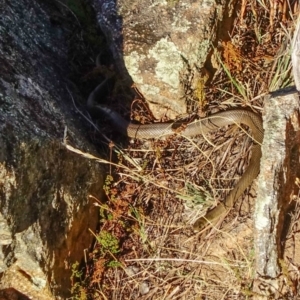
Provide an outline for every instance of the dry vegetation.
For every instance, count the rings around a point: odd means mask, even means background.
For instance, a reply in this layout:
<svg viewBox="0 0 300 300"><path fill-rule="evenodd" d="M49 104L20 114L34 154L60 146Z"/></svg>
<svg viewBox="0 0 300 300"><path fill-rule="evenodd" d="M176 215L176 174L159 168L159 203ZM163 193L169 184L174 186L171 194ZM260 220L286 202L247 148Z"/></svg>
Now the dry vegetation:
<svg viewBox="0 0 300 300"><path fill-rule="evenodd" d="M247 160L251 152L251 140L240 128L230 127L205 137L189 139L175 135L167 139L142 142L136 140L124 147L108 143L110 158L117 163L99 160L110 165L104 189L107 197L106 202L93 198L93 202L99 207L101 217L99 231L95 233L95 244L92 252L88 254L83 272L74 271L73 299L80 299L208 299L251 299L254 276L254 254L251 212L253 208L255 189L249 190L244 198L239 201L224 222L212 230L198 233L194 233L190 224L208 208L222 200L247 166ZM263 104L263 96L270 91L292 84L290 72L290 38L294 29L297 9L295 1L275 1L271 0L251 1L244 0L238 9L229 41L220 41L210 59L215 72L203 87L207 108L199 98L200 112L209 113L237 106L248 106L259 113ZM295 256L300 254L300 243L294 238L299 226L297 208L287 240L285 260L282 262L285 288L278 287L283 299L295 299L300 296L297 282L300 262ZM151 121L151 115L138 95L132 106L133 118L143 122ZM197 101L195 94L192 100Z"/></svg>

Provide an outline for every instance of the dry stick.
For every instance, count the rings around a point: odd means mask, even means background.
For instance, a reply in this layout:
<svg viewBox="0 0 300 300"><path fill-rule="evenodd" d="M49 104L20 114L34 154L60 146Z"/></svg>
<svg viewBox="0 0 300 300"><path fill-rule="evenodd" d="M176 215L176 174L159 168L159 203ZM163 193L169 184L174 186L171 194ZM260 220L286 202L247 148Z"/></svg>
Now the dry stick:
<svg viewBox="0 0 300 300"><path fill-rule="evenodd" d="M112 165L119 168L122 168L128 172L129 173L124 174L119 172L119 174L122 174L135 180L141 180L145 183L150 183L157 187L162 188L171 192L174 192L174 190L163 185L158 183L152 179L142 174L140 174L136 171L134 171L128 167L122 164L119 164L107 161L107 160L99 158L89 153L84 152L71 146L71 145L67 144L66 129L65 127L65 135L64 139L63 144L68 150L78 154L86 158L94 160L100 163Z"/></svg>
<svg viewBox="0 0 300 300"><path fill-rule="evenodd" d="M144 262L148 261L153 262L158 262L162 261L163 262L167 261L174 262L183 262L181 263L188 262L201 264L214 265L219 265L223 266L225 264L213 261L208 261L198 260L188 259L170 258L141 258L139 259L126 259L123 261L128 262ZM227 263L227 265L234 267L240 267L240 264L231 264Z"/></svg>
<svg viewBox="0 0 300 300"><path fill-rule="evenodd" d="M291 58L292 62L292 71L295 83L296 88L299 93L300 89L300 67L299 69L300 63L300 20L298 20L297 25L295 31L293 43L292 48Z"/></svg>

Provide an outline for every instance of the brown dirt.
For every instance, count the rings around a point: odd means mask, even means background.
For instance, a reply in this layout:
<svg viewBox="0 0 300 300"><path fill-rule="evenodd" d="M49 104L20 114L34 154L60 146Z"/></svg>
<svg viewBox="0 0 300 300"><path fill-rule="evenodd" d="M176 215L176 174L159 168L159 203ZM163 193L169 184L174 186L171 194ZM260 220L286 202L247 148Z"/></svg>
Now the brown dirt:
<svg viewBox="0 0 300 300"><path fill-rule="evenodd" d="M108 199L106 203L99 203L102 220L100 231L107 231L118 240L118 249L114 254L111 247L105 248L102 241L96 243L86 268L85 284L82 288L89 299L210 299L249 299L253 297L252 289L254 282L254 252L251 213L253 209L255 194L254 188L248 191L226 218L218 227L203 233L194 233L190 224L209 207L221 201L247 166L248 157L251 153L251 141L243 131L233 126L217 132L203 139L187 139L180 137L171 137L163 141L148 141L144 143L137 141L131 144L118 155L119 167L114 169L114 177L108 180L105 189ZM212 56L210 65L215 66L215 72L203 90L209 107L201 107L201 111L208 113L235 106L248 106L259 113L263 104L262 96L270 91L291 84L289 63L284 69L282 60L289 59L289 42L287 32L291 35L294 27L292 17L297 10L294 6L297 1L288 1L289 6L272 1L244 1L240 4L231 34L231 40L220 43ZM300 251L298 216L300 209L296 206L289 233L286 239L282 271L283 285L279 289L279 299L295 299L299 296L298 287ZM152 116L138 99L133 106L133 116L144 122L151 120Z"/></svg>

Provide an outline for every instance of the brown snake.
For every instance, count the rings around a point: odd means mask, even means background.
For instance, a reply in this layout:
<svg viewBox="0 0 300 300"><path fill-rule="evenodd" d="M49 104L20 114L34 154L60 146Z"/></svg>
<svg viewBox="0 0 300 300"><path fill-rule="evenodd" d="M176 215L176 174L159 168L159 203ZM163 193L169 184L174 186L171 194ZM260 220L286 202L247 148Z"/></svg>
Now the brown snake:
<svg viewBox="0 0 300 300"><path fill-rule="evenodd" d="M205 216L198 219L193 225L195 230L201 230L210 224L214 226L221 216L225 216L234 205L235 202L258 175L260 169L261 145L263 138L263 129L261 116L247 109L242 108L240 109L234 109L216 113L202 119L192 122L180 131L180 135L185 136L189 136L202 135L216 130L224 126L234 124L243 124L249 127L251 131L251 136L254 142L251 158L248 167L234 188L230 192L223 202L207 212ZM119 114L107 107L102 105L96 104L96 99L101 95L101 91L107 80L105 80L90 94L87 102L88 108L92 111L97 110L105 114L113 123L117 130L126 136L133 138L142 139L158 138L174 134L175 132L173 127L174 123L159 123L140 125L131 123L122 118Z"/></svg>

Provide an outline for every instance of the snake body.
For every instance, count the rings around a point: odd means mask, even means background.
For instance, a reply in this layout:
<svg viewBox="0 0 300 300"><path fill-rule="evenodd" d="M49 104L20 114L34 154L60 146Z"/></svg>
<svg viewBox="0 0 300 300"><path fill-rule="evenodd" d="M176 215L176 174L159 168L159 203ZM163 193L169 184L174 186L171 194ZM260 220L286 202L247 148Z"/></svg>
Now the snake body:
<svg viewBox="0 0 300 300"><path fill-rule="evenodd" d="M223 202L207 212L205 216L198 219L193 225L195 230L201 230L210 224L215 224L221 217L226 215L233 206L235 202L258 175L260 169L261 145L263 138L263 129L261 116L247 109L242 108L224 111L213 114L205 118L192 122L180 131L180 135L187 136L204 135L225 126L233 124L243 124L249 127L254 144L252 148L252 154L248 167L236 185L230 192ZM88 101L88 106L90 110L97 110L105 114L112 122L118 131L126 136L133 138L140 139L160 138L174 134L174 123L162 123L146 124L140 125L131 123L123 118L117 113L111 109L105 106L97 104L95 100L97 99L105 82L104 80L90 95Z"/></svg>

